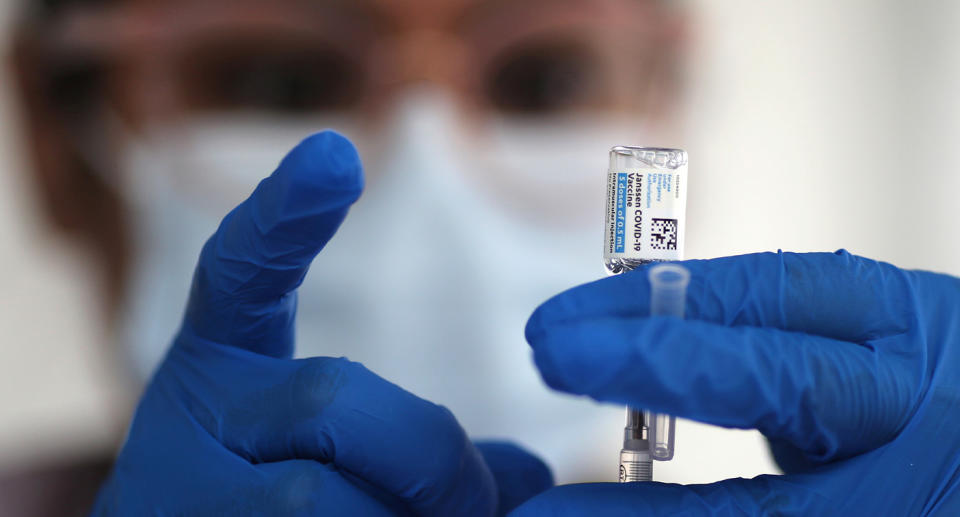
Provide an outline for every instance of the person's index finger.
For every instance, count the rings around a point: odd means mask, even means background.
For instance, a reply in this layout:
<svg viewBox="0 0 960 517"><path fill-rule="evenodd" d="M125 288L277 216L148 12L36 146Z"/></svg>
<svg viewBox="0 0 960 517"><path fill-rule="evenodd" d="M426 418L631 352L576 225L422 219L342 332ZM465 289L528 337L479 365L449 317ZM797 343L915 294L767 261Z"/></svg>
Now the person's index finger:
<svg viewBox="0 0 960 517"><path fill-rule="evenodd" d="M804 332L854 342L861 342L906 331L910 324L909 298L910 290L906 273L891 265L857 257L842 250L835 253L765 253L681 262L692 274L687 292L686 317L729 326L746 325ZM528 336L548 326L581 319L608 316L644 317L649 314L650 287L645 267L635 271L573 288L550 299L537 309L527 325Z"/></svg>
<svg viewBox="0 0 960 517"><path fill-rule="evenodd" d="M295 299L291 294L302 281L312 260L331 238L345 217L349 207L359 196L363 187L362 167L356 150L347 139L330 130L308 137L286 156L276 171L260 183L250 197L229 213L202 250L192 285L185 321L192 331L204 339L274 356L289 356L292 352L292 328Z"/></svg>
<svg viewBox="0 0 960 517"><path fill-rule="evenodd" d="M765 436L784 439L805 453L809 460L820 462L848 457L873 448L893 438L916 406L920 374L885 354L865 346L829 338L771 328L728 327L702 321L680 320L668 317L641 318L598 318L559 325L538 336L533 343L534 360L545 382L554 389L589 396L597 400L624 404L726 427L759 429Z"/></svg>

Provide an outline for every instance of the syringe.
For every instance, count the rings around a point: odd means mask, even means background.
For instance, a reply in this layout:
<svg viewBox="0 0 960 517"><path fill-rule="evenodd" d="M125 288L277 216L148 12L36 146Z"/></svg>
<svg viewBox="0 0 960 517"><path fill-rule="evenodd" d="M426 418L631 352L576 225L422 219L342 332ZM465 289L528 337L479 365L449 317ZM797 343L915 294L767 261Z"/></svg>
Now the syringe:
<svg viewBox="0 0 960 517"><path fill-rule="evenodd" d="M685 228L687 153L679 149L616 146L610 150L607 186L607 205L605 225L604 264L609 274L617 274L629 271L649 263L682 260ZM652 463L654 459L664 461L673 459L675 419L668 415L662 415L636 408L628 408L623 445L620 455L620 482L652 480ZM680 266L663 264L651 267L651 285L658 286L652 292L651 315L682 315L686 284L689 274ZM682 289L678 292L676 288L681 279Z"/></svg>
<svg viewBox="0 0 960 517"><path fill-rule="evenodd" d="M619 480L623 482L644 481L652 481L652 460L667 461L673 459L675 439L675 417L628 407L623 446L620 455ZM650 316L670 316L683 318L686 290L690 276L688 270L679 265L664 263L651 267L648 274L651 287Z"/></svg>

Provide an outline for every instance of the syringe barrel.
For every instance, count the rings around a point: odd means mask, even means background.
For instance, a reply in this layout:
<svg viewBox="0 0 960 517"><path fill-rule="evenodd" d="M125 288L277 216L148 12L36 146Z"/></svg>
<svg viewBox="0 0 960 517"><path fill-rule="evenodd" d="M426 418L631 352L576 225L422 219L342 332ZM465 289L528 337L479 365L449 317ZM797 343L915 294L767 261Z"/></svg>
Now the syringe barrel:
<svg viewBox="0 0 960 517"><path fill-rule="evenodd" d="M619 482L631 482L652 481L652 462L649 451L644 450L639 451L623 449L620 454L619 477Z"/></svg>

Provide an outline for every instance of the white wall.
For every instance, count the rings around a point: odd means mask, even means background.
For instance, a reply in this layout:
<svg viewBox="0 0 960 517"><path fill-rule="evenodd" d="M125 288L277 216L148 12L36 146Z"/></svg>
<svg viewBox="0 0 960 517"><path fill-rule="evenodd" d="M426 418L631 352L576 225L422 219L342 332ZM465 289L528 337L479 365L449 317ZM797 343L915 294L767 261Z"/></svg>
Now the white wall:
<svg viewBox="0 0 960 517"><path fill-rule="evenodd" d="M930 0L909 4L911 9L900 9L909 31L918 43L901 50L901 66L899 72L903 97L903 130L898 139L898 155L906 157L908 162L897 168L897 185L905 190L901 203L905 217L901 217L895 229L897 240L910 244L891 251L891 255L909 266L932 269L960 275L960 228L960 144L960 45L960 3L950 0Z"/></svg>
<svg viewBox="0 0 960 517"><path fill-rule="evenodd" d="M691 218L697 225L691 227L687 245L692 256L705 257L762 250L829 251L839 248L913 268L925 268L960 273L960 247L952 241L959 227L951 193L958 184L958 131L960 42L954 28L960 20L960 5L949 1L919 2L862 0L789 2L712 1L695 1L701 32L692 69L693 87L688 124L694 129L691 157Z"/></svg>

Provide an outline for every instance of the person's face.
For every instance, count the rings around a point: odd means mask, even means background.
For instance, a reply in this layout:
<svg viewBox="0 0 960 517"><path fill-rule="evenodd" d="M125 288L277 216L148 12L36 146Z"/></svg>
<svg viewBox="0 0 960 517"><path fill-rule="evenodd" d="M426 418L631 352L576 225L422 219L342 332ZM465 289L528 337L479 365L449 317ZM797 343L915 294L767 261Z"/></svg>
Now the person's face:
<svg viewBox="0 0 960 517"><path fill-rule="evenodd" d="M652 0L323 0L177 0L161 2L129 0L110 8L80 10L64 15L54 30L56 47L74 57L100 62L107 75L109 102L134 125L199 112L265 110L296 114L347 112L368 122L376 120L407 85L424 82L446 89L472 117L495 115L538 117L585 111L613 112L646 118L661 117L669 106L677 33L673 18Z"/></svg>
<svg viewBox="0 0 960 517"><path fill-rule="evenodd" d="M124 192L102 180L125 173L114 155L124 152L115 131L117 119L126 130L145 131L153 127L201 118L228 121L232 115L254 113L306 119L337 128L340 120L371 134L386 122L412 86L426 84L454 100L466 138L482 147L473 154L496 160L524 154L532 136L548 148L537 151L571 163L551 151L578 148L565 137L587 134L612 116L653 130L660 140L628 139L634 143L669 145L671 113L676 97L683 18L661 0L150 0L119 0L78 6L59 14L39 31L21 30L15 58L26 119L26 141L33 151L34 175L44 206L55 222L89 240L103 262L112 304L120 298L128 248ZM479 168L488 186L509 205L544 197L539 182L532 186L514 183L510 167L485 162ZM589 151L602 168L604 148ZM563 138L555 138L558 127L567 131ZM369 167L371 182L379 167Z"/></svg>

